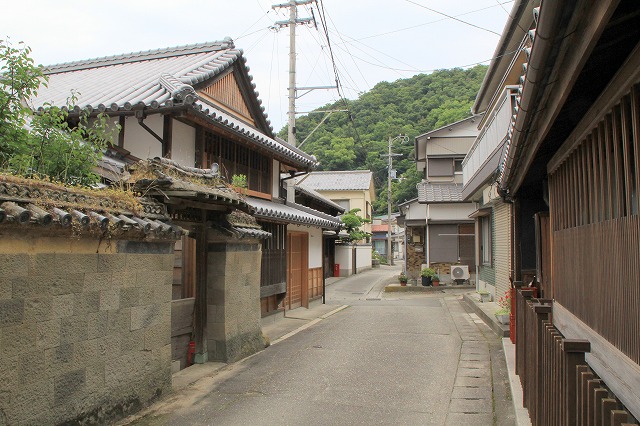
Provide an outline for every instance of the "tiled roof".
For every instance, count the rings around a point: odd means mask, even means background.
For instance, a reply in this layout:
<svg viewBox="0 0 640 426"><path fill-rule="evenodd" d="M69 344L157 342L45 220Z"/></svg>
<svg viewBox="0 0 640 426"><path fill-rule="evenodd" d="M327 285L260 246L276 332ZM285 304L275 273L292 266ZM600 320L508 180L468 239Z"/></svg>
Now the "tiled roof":
<svg viewBox="0 0 640 426"><path fill-rule="evenodd" d="M147 113L159 112L160 109L181 108L194 111L206 119L252 140L267 149L292 161L293 165L314 168L317 162L315 158L292 146L279 142L246 123L230 115L199 97L194 87L204 81L214 78L238 62L249 72L242 50L236 49L232 40L228 38L222 41L197 44L125 54L47 66L45 73L49 79L48 85L40 88L37 95L30 99L31 106L39 111L49 104L64 107L73 92L77 96L76 105L77 111L84 109L115 113L143 108ZM258 92L254 91L258 104ZM267 126L269 121L265 116Z"/></svg>
<svg viewBox="0 0 640 426"><path fill-rule="evenodd" d="M254 216L261 219L273 220L299 224L316 226L328 229L339 229L342 223L340 219L296 204L295 207L290 204L281 204L257 198L248 197L246 201L253 211Z"/></svg>
<svg viewBox="0 0 640 426"><path fill-rule="evenodd" d="M463 201L462 196L462 185L421 182L417 184L418 194L418 203L438 203L461 202Z"/></svg>
<svg viewBox="0 0 640 426"><path fill-rule="evenodd" d="M311 172L304 177L298 182L307 187L319 191L360 190L369 190L371 184L373 173L368 170L357 170L353 171L323 171Z"/></svg>
<svg viewBox="0 0 640 426"><path fill-rule="evenodd" d="M189 198L207 203L218 204L224 204L235 207L247 209L247 204L242 196L222 182L216 175L211 174L211 170L185 167L167 159L161 158L141 161L131 168L132 172L131 180L136 190L144 193L166 197ZM137 171L141 172L142 178L138 178ZM154 178L146 177L150 175Z"/></svg>
<svg viewBox="0 0 640 426"><path fill-rule="evenodd" d="M372 232L387 232L388 230L388 224L383 224L379 225L372 225Z"/></svg>
<svg viewBox="0 0 640 426"><path fill-rule="evenodd" d="M23 226L30 225L30 229L66 232L73 235L85 233L96 235L107 234L116 238L125 233L129 239L136 234L136 238L173 239L179 238L186 231L170 222L164 205L149 199L139 199L142 211L137 213L128 209L127 205L96 192L92 195L45 183L26 183L0 178L0 225L9 226Z"/></svg>
<svg viewBox="0 0 640 426"><path fill-rule="evenodd" d="M298 183L295 187L295 190L300 192L323 203L328 206L341 212L345 212L345 209L322 195L316 191Z"/></svg>

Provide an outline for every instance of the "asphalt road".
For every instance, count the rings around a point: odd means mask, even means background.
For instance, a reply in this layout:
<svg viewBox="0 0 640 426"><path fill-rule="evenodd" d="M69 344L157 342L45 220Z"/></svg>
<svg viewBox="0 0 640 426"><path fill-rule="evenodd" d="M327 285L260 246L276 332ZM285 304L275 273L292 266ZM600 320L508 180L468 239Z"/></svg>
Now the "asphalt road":
<svg viewBox="0 0 640 426"><path fill-rule="evenodd" d="M211 425L457 425L510 425L514 423L500 341L480 320L465 311L456 293L414 294L383 294L384 286L393 280L400 268L386 268L366 272L328 286L327 303L350 306L254 356L225 368L198 394L186 402L171 405L171 410L160 410L139 420L137 424Z"/></svg>

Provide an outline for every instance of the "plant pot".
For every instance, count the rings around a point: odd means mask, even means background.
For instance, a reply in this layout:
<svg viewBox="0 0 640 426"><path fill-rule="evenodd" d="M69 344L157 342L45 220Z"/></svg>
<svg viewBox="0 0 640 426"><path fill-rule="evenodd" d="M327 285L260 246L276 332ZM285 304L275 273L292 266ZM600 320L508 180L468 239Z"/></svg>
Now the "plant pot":
<svg viewBox="0 0 640 426"><path fill-rule="evenodd" d="M509 317L511 316L508 314L496 314L495 316L497 320L500 324L506 325L509 324L510 320Z"/></svg>
<svg viewBox="0 0 640 426"><path fill-rule="evenodd" d="M440 282L438 281L432 281L432 284L435 288L435 286L439 286Z"/></svg>
<svg viewBox="0 0 640 426"><path fill-rule="evenodd" d="M404 287L405 286L407 285L407 282L405 281L400 281L400 285Z"/></svg>
<svg viewBox="0 0 640 426"><path fill-rule="evenodd" d="M425 286L431 286L432 284L432 282L431 277L421 277L422 279L422 285Z"/></svg>

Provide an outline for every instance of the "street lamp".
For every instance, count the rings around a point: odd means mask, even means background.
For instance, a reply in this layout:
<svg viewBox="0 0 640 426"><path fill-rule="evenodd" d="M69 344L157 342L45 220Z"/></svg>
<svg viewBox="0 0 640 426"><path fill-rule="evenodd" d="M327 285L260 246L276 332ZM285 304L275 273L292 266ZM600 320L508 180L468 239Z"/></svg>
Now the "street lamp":
<svg viewBox="0 0 640 426"><path fill-rule="evenodd" d="M399 140L403 143L408 141L408 136L401 134L392 138L390 137L388 141L388 154L380 156L388 158L388 186L387 199L388 214L387 219L388 223L387 238L387 260L390 265L394 265L393 260L391 233L391 191L392 169L393 157L401 156L403 154L398 154L392 153L392 145L394 142Z"/></svg>

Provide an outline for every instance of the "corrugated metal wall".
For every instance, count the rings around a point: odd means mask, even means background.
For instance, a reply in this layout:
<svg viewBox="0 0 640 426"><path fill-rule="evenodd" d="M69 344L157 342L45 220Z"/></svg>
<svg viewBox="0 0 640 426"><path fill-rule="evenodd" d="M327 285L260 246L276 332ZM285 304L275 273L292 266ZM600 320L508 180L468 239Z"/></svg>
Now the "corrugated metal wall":
<svg viewBox="0 0 640 426"><path fill-rule="evenodd" d="M496 299L502 296L510 288L510 284L509 280L511 269L511 206L499 200L495 202L493 209L493 234L494 238L493 245L493 264L495 269Z"/></svg>

